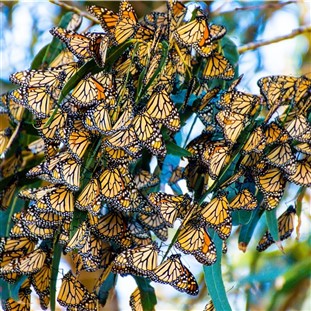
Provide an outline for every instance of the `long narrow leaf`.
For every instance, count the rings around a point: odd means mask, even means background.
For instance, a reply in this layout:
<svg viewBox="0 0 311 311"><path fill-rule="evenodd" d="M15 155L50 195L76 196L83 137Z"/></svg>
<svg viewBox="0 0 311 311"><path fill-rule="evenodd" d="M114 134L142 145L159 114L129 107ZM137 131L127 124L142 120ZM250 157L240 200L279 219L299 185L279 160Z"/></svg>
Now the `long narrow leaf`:
<svg viewBox="0 0 311 311"><path fill-rule="evenodd" d="M143 309L145 311L150 311L154 310L155 304L156 306L157 300L155 294L154 288L150 285L150 281L144 278L140 277L134 276L134 278L139 288L141 294L141 298Z"/></svg>
<svg viewBox="0 0 311 311"><path fill-rule="evenodd" d="M207 288L212 300L215 307L217 311L230 311L231 309L226 293L222 277L221 264L222 251L222 247L223 241L219 238L217 234L213 233L215 234L211 234L211 238L212 238L215 244L217 252L217 261L213 265L209 266L203 266L205 281Z"/></svg>
<svg viewBox="0 0 311 311"><path fill-rule="evenodd" d="M276 209L273 209L273 210L265 212L268 229L272 236L275 242L279 240L278 227L278 223L276 215Z"/></svg>

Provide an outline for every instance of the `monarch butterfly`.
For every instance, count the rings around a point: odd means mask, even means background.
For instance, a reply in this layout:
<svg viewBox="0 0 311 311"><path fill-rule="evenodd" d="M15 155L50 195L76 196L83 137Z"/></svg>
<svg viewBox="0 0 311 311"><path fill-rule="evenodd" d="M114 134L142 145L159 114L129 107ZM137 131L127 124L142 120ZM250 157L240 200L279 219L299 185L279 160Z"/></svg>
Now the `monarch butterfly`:
<svg viewBox="0 0 311 311"><path fill-rule="evenodd" d="M143 308L141 298L141 294L139 288L137 287L131 295L130 297L130 301L129 303L132 310L133 311L143 311Z"/></svg>
<svg viewBox="0 0 311 311"><path fill-rule="evenodd" d="M159 249L155 242L150 245L148 245L126 250L125 252L119 254L114 260L114 264L112 268L112 272L123 274L126 274L130 272L134 274L143 276L147 276L151 275L153 270L156 268L157 264L158 255Z"/></svg>
<svg viewBox="0 0 311 311"><path fill-rule="evenodd" d="M267 125L266 125L265 129L266 143L268 145L273 143L277 141L284 142L288 141L289 139L289 135L286 130L285 130L278 125L277 123L273 122L272 122Z"/></svg>
<svg viewBox="0 0 311 311"><path fill-rule="evenodd" d="M217 102L218 105L222 108L226 109L230 109L232 112L237 113L244 115L250 115L253 108L259 105L260 103L260 97L258 96L249 94L235 90L231 90L233 91L228 91L222 94Z"/></svg>
<svg viewBox="0 0 311 311"><path fill-rule="evenodd" d="M137 138L143 146L150 150L154 155L158 155L164 157L166 153L166 146L163 141L163 137L157 124L153 123L151 117L146 113L139 113L133 120L133 130Z"/></svg>
<svg viewBox="0 0 311 311"><path fill-rule="evenodd" d="M209 36L209 30L205 15L204 17L201 15L196 17L193 21L189 22L184 25L177 28L173 33L176 40L183 45L192 45L199 42L204 38L208 38Z"/></svg>
<svg viewBox="0 0 311 311"><path fill-rule="evenodd" d="M146 14L144 17L144 23L148 26L149 26L153 29L157 29L157 28L162 26L166 21L167 15L167 13L163 12L153 12Z"/></svg>
<svg viewBox="0 0 311 311"><path fill-rule="evenodd" d="M111 163L120 164L129 163L133 161L134 159L133 157L128 154L125 150L121 149L114 149L109 147L103 146L103 151L105 155L109 160Z"/></svg>
<svg viewBox="0 0 311 311"><path fill-rule="evenodd" d="M114 36L117 43L120 44L122 43L133 36L136 32L139 26L136 14L132 6L128 1L124 0L120 3L119 13L119 17L115 27Z"/></svg>
<svg viewBox="0 0 311 311"><path fill-rule="evenodd" d="M106 88L94 78L89 74L82 79L80 81L73 90L70 97L70 101L79 108L84 107L89 107L100 102L105 100L107 96L106 93Z"/></svg>
<svg viewBox="0 0 311 311"><path fill-rule="evenodd" d="M73 193L64 186L56 186L44 187L38 188L28 193L24 191L20 193L20 197L27 198L31 200L35 200L37 203L36 207L39 209L43 206L44 210L47 206L47 210L64 217L72 215L74 207Z"/></svg>
<svg viewBox="0 0 311 311"><path fill-rule="evenodd" d="M49 118L41 119L36 119L35 124L36 129L38 130L40 135L44 140L45 142L50 143L59 142L60 136L60 132L63 128L67 119L67 113L61 111L57 111L54 116L49 125L47 127L47 123L49 120ZM54 109L50 114L54 114Z"/></svg>
<svg viewBox="0 0 311 311"><path fill-rule="evenodd" d="M202 247L194 253L194 256L196 260L200 263L204 265L211 265L215 263L217 259L217 257L216 248L214 243L207 232L204 230Z"/></svg>
<svg viewBox="0 0 311 311"><path fill-rule="evenodd" d="M306 133L307 131L310 132L311 128L311 124L309 123L307 118L304 115L300 114L299 115L289 116L284 125L284 128L290 136L294 139L300 140L302 135Z"/></svg>
<svg viewBox="0 0 311 311"><path fill-rule="evenodd" d="M185 16L187 11L187 7L181 2L176 0L174 0L170 2L167 2L168 14L168 18L167 18L169 26L169 32L172 33L178 28L180 24L183 20ZM168 37L170 38L170 36L168 33ZM166 18L165 21L163 22L166 22Z"/></svg>
<svg viewBox="0 0 311 311"><path fill-rule="evenodd" d="M69 153L65 151L65 152L57 154L46 161L28 171L26 176L31 177L37 176L44 180L54 183L58 183L66 185L70 190L75 191L79 190L80 182L80 173L81 163L71 157Z"/></svg>
<svg viewBox="0 0 311 311"><path fill-rule="evenodd" d="M175 246L180 250L185 253L194 255L197 260L201 263L205 265L210 265L215 262L216 258L216 250L215 246L213 242L204 228L198 223L194 223L190 221L179 233L176 241Z"/></svg>
<svg viewBox="0 0 311 311"><path fill-rule="evenodd" d="M210 225L210 226L218 235L222 240L227 240L229 237L231 233L232 229L232 218L230 213L228 217L223 223L219 224L221 225L213 226Z"/></svg>
<svg viewBox="0 0 311 311"><path fill-rule="evenodd" d="M74 202L73 195L72 191L68 190L66 186L59 186L58 188L53 191L52 191L42 198L42 199L54 213L59 214L66 217L72 215L74 208Z"/></svg>
<svg viewBox="0 0 311 311"><path fill-rule="evenodd" d="M213 311L217 310L215 308L212 300L210 300L205 306L203 311Z"/></svg>
<svg viewBox="0 0 311 311"><path fill-rule="evenodd" d="M176 77L176 67L180 58L175 55L172 55L168 60L168 61L161 72L157 75L151 84L148 88L148 95L151 94L154 89L158 86L164 87L168 92L171 92L173 88L175 79ZM149 71L146 76L147 79L148 77ZM173 116L174 115L178 114L173 112ZM155 72L151 73L155 75Z"/></svg>
<svg viewBox="0 0 311 311"><path fill-rule="evenodd" d="M166 241L168 237L168 231L164 221L163 218L159 212L155 211L154 212L154 213L148 215L148 214L141 213L138 215L138 219L144 227L145 227L153 231L157 237L163 241Z"/></svg>
<svg viewBox="0 0 311 311"><path fill-rule="evenodd" d="M98 66L100 67L104 67L106 59L106 56L109 45L109 37L105 35L99 34L99 35L92 38L91 39L89 50L92 57L95 61Z"/></svg>
<svg viewBox="0 0 311 311"><path fill-rule="evenodd" d="M257 206L257 201L254 195L247 189L243 189L236 195L230 203L230 209L235 210L252 210L256 208Z"/></svg>
<svg viewBox="0 0 311 311"><path fill-rule="evenodd" d="M119 194L113 199L111 203L109 202L108 201L108 206L112 205L112 208L119 211L127 213L136 211L140 210L142 202L142 197L132 181L128 184L128 185L126 189Z"/></svg>
<svg viewBox="0 0 311 311"><path fill-rule="evenodd" d="M8 177L14 175L17 171L17 169L21 169L22 167L22 162L21 153L18 152L9 157L7 157L1 161L0 166L0 176L3 178Z"/></svg>
<svg viewBox="0 0 311 311"><path fill-rule="evenodd" d="M222 168L227 164L230 158L230 157L229 153L231 148L224 143L226 142L220 141L216 142L214 142L207 145L204 151L203 151L201 159L202 159L203 163L207 165L208 171L209 176L213 179L217 179L220 173Z"/></svg>
<svg viewBox="0 0 311 311"><path fill-rule="evenodd" d="M201 205L202 207L200 214L206 224L214 226L217 226L225 222L228 217L230 217L229 208L229 203L226 197L226 193L224 192L220 192L208 203L206 203L206 202Z"/></svg>
<svg viewBox="0 0 311 311"><path fill-rule="evenodd" d="M33 287L34 287L35 291L39 297L42 309L47 309L49 304L50 298L50 289L51 271L52 273L51 266L51 261L46 261L39 271L35 273L30 276L30 282Z"/></svg>
<svg viewBox="0 0 311 311"><path fill-rule="evenodd" d="M21 88L14 90L5 94L2 94L1 100L4 106L7 108L10 119L15 123L17 123L21 121L23 116L24 110L25 110L22 104L23 99L22 88Z"/></svg>
<svg viewBox="0 0 311 311"><path fill-rule="evenodd" d="M212 108L210 104L213 99L213 97L214 99L219 92L220 90L220 88L216 87L212 89L208 89L206 93L201 100L201 104L198 109L197 113L203 113L206 108L208 110L209 107Z"/></svg>
<svg viewBox="0 0 311 311"><path fill-rule="evenodd" d="M288 238L292 233L294 229L294 222L296 211L294 207L290 206L278 219L278 228L279 240L281 241ZM266 232L259 242L256 249L260 252L263 251L268 248L271 244L275 243L274 239L269 231L266 231Z"/></svg>
<svg viewBox="0 0 311 311"><path fill-rule="evenodd" d="M264 77L258 80L258 84L261 92L267 101L269 106L279 105L283 102L286 102L294 99L294 103L296 104L307 94L311 87L311 80L304 76L300 77L284 76L267 76L269 77Z"/></svg>
<svg viewBox="0 0 311 311"><path fill-rule="evenodd" d="M66 76L64 71L63 66L57 66L59 67L50 68L46 70L27 70L15 73L10 75L10 81L13 83L18 84L24 87L37 88L44 87L48 89L53 90L61 86Z"/></svg>
<svg viewBox="0 0 311 311"><path fill-rule="evenodd" d="M104 141L104 145L106 145L113 149L126 148L136 145L138 142L137 138L135 134L134 128L130 126L131 127L127 126L127 128L123 129L121 129L112 134Z"/></svg>
<svg viewBox="0 0 311 311"><path fill-rule="evenodd" d="M177 217L180 217L183 213L183 208L190 203L190 199L188 195L183 195L177 196L159 192L155 193L150 193L147 198L150 204L156 208L160 212L165 224L169 227L173 227L173 225Z"/></svg>
<svg viewBox="0 0 311 311"><path fill-rule="evenodd" d="M34 251L30 253L29 253L23 257L16 258L8 264L0 268L0 274L7 273L11 273L16 272L20 274L26 274L26 275L30 274L35 273L40 270L43 265L46 258L46 252L41 249L38 249Z"/></svg>
<svg viewBox="0 0 311 311"><path fill-rule="evenodd" d="M87 6L87 9L89 13L90 13L98 19L102 28L110 35L115 32L114 31L118 21L119 17L119 15L110 10L94 5L90 6Z"/></svg>
<svg viewBox="0 0 311 311"><path fill-rule="evenodd" d="M62 282L57 299L57 300L61 306L68 307L77 306L84 300L88 298L90 294L83 284L77 280L77 278L72 274L71 270L67 273L66 273L62 280Z"/></svg>
<svg viewBox="0 0 311 311"><path fill-rule="evenodd" d="M114 241L118 241L121 235L126 231L127 225L127 224L124 218L121 213L115 212L110 212L105 215L99 219L98 223L94 226L94 232L100 237L104 239L108 239Z"/></svg>
<svg viewBox="0 0 311 311"><path fill-rule="evenodd" d="M18 301L16 301L12 298L9 298L5 301L4 306L5 310L20 311L26 311L30 310L30 297L31 291L28 280L26 280L22 285L18 292Z"/></svg>
<svg viewBox="0 0 311 311"><path fill-rule="evenodd" d="M35 240L24 236L17 239L13 237L5 237L1 238L0 243L0 267L2 267L10 262L15 258L23 257L28 254L32 252L34 249L36 244Z"/></svg>
<svg viewBox="0 0 311 311"><path fill-rule="evenodd" d="M104 252L104 247L109 253L110 248L109 244L104 242L99 238L95 236L92 232L86 230L86 236L84 236L82 243L82 247L78 248L78 253L76 258L78 262L77 263L77 271L84 270L92 272L97 270L101 267L101 263ZM106 254L105 260L110 260L109 254Z"/></svg>
<svg viewBox="0 0 311 311"><path fill-rule="evenodd" d="M297 161L297 168L295 173L291 175L286 175L286 177L289 181L294 183L298 185L309 187L311 186L311 170L310 157L304 159L303 160Z"/></svg>
<svg viewBox="0 0 311 311"><path fill-rule="evenodd" d="M239 136L243 129L244 129L247 118L244 116L240 114L238 114L226 109L227 110L219 111L216 116L216 119L221 127L222 127L226 141L232 144L234 144L237 140Z"/></svg>
<svg viewBox="0 0 311 311"><path fill-rule="evenodd" d="M185 46L186 47L178 48L180 47L175 47L176 51L174 50L171 51L172 58L175 59L176 59L176 72L180 74L181 75L185 75L187 70L192 67L191 62L192 59L191 50L190 48Z"/></svg>
<svg viewBox="0 0 311 311"><path fill-rule="evenodd" d="M76 249L81 249L86 242L86 238L89 233L89 230L88 230L86 221L83 221L67 244L64 250L64 252L65 254L70 252Z"/></svg>
<svg viewBox="0 0 311 311"><path fill-rule="evenodd" d="M263 192L264 196L264 201L266 204L266 209L269 210L273 209L277 206L283 195L286 184L286 180L283 175L282 171L277 168L268 168L264 170L259 174L255 176L255 182L258 188Z"/></svg>
<svg viewBox="0 0 311 311"><path fill-rule="evenodd" d="M69 124L67 125L69 129L65 132L65 136L62 140L67 147L68 148L68 152L78 161L82 158L88 147L91 142L91 136L89 132L85 130L81 120L76 120Z"/></svg>
<svg viewBox="0 0 311 311"><path fill-rule="evenodd" d="M127 172L123 172L123 169L120 165L119 167L115 167L107 168L100 174L99 179L101 189L101 193L104 198L108 200L111 200L120 193L125 190L125 188L128 182L125 181L129 178L130 178Z"/></svg>
<svg viewBox="0 0 311 311"><path fill-rule="evenodd" d="M172 255L161 264L155 268L150 278L155 281L160 283L169 284L179 291L184 292L191 295L197 295L199 291L197 282L196 282L195 278L192 274L182 263L180 259L181 255L179 254Z"/></svg>
<svg viewBox="0 0 311 311"><path fill-rule="evenodd" d="M225 80L229 80L233 78L235 73L235 71L233 67L225 57L221 54L217 52L213 52L207 59L207 62L205 67L203 71L203 78L205 79L220 78Z"/></svg>
<svg viewBox="0 0 311 311"><path fill-rule="evenodd" d="M47 91L46 87L22 87L21 92L21 93L23 97L23 101L21 104L23 107L27 109L32 113L38 118L47 118L50 114L51 109L53 108L56 103L56 101L49 91Z"/></svg>
<svg viewBox="0 0 311 311"><path fill-rule="evenodd" d="M253 130L248 139L244 145L242 151L245 155L246 154L253 152L262 153L266 145L266 137L262 126L259 126Z"/></svg>
<svg viewBox="0 0 311 311"><path fill-rule="evenodd" d="M180 167L178 166L174 169L173 169L172 173L168 182L171 186L172 185L176 184L179 180L183 179L184 167Z"/></svg>
<svg viewBox="0 0 311 311"><path fill-rule="evenodd" d="M111 131L112 127L111 123L111 119L109 114L109 110L107 109L107 105L105 102L101 102L101 103L97 105L93 108L89 109L85 115L84 124L86 128L90 130L94 130L100 132L101 134L108 135L114 131Z"/></svg>
<svg viewBox="0 0 311 311"><path fill-rule="evenodd" d="M294 146L294 148L298 151L302 153L307 155L311 155L311 147L310 143L300 143Z"/></svg>
<svg viewBox="0 0 311 311"><path fill-rule="evenodd" d="M58 38L65 43L70 52L72 52L77 58L81 60L85 60L91 58L95 54L94 47L95 41L99 47L103 41L106 45L108 40L104 35L96 33L89 33L79 34L74 31L60 28L61 27L55 27L50 30L50 32L52 35ZM103 57L105 54L105 49L103 49ZM98 41L99 38L99 43Z"/></svg>
<svg viewBox="0 0 311 311"><path fill-rule="evenodd" d="M53 237L54 235L54 230L53 228L49 228L41 227L33 221L33 222L26 221L22 218L11 228L10 235L11 237L16 238L23 237L25 236L31 239L49 239Z"/></svg>
<svg viewBox="0 0 311 311"><path fill-rule="evenodd" d="M204 57L208 57L214 51L218 48L218 43L212 41L218 40L223 37L226 33L226 29L223 25L210 24L209 26L208 24L209 31L205 31L202 38L199 42L193 44L193 46L198 53Z"/></svg>
<svg viewBox="0 0 311 311"><path fill-rule="evenodd" d="M149 27L145 25L139 24L138 28L135 34L135 37L133 37L137 40L141 40L145 42L149 42L155 38L159 32L160 31L156 32L152 29Z"/></svg>
<svg viewBox="0 0 311 311"><path fill-rule="evenodd" d="M292 151L291 147L289 143L283 143L274 148L265 156L265 160L271 165L280 168L290 175L294 174L297 168L296 158L295 157Z"/></svg>
<svg viewBox="0 0 311 311"><path fill-rule="evenodd" d="M63 220L62 216L57 215L57 214L46 211L36 210L36 206L37 205L33 204L29 206L27 210L27 214L33 216L38 226L45 228L53 228L57 227L61 225Z"/></svg>
<svg viewBox="0 0 311 311"><path fill-rule="evenodd" d="M79 209L82 210L86 210L90 213L95 215L99 213L101 206L101 199L102 199L100 191L100 186L99 182L97 178L92 178L89 182L83 189L75 202L75 206Z"/></svg>
<svg viewBox="0 0 311 311"><path fill-rule="evenodd" d="M154 122L158 123L162 123L172 131L177 131L180 127L180 122L178 112L164 87L155 90L153 94L150 98L146 105L146 112ZM176 115L178 119L175 122L172 120Z"/></svg>
<svg viewBox="0 0 311 311"><path fill-rule="evenodd" d="M75 62L74 55L69 49L65 48L60 52L50 64L49 67L51 67L51 68L60 66L64 65Z"/></svg>
<svg viewBox="0 0 311 311"><path fill-rule="evenodd" d="M130 223L129 224L128 228L131 233L131 239L133 243L133 245L138 246L144 246L148 245L152 243L151 235L149 231L150 230L145 229L141 224L135 221Z"/></svg>
<svg viewBox="0 0 311 311"><path fill-rule="evenodd" d="M158 184L159 182L159 178L146 170L139 170L135 176L134 175L134 180L133 180L138 190L145 188L150 187L152 187Z"/></svg>
<svg viewBox="0 0 311 311"><path fill-rule="evenodd" d="M255 176L255 180L256 184L259 188L264 194L273 193L283 193L286 182L285 178L284 178L281 170L277 168L268 168L259 175Z"/></svg>

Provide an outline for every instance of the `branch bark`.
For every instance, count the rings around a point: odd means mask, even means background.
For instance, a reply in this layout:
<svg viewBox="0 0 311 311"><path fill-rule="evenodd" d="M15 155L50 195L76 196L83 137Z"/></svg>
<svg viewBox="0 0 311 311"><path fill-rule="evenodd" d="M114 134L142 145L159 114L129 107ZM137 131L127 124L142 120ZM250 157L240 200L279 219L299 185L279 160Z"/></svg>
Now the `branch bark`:
<svg viewBox="0 0 311 311"><path fill-rule="evenodd" d="M78 14L94 22L94 23L98 23L99 21L94 17L86 12L81 10L76 7L70 5L58 0L50 0L48 1L59 6L63 8Z"/></svg>
<svg viewBox="0 0 311 311"><path fill-rule="evenodd" d="M238 48L238 52L241 54L246 52L249 51L254 50L260 47L279 42L289 39L293 38L301 34L311 32L311 25L307 25L309 26L302 26L294 30L289 34L277 37L272 39L259 41L257 42L253 42L243 45Z"/></svg>

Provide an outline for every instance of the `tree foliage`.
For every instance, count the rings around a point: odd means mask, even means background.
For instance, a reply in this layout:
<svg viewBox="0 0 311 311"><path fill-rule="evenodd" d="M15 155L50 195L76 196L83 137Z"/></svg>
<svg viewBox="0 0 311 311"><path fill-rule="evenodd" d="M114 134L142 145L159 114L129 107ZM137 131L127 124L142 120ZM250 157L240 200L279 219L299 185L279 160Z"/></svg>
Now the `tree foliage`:
<svg viewBox="0 0 311 311"><path fill-rule="evenodd" d="M244 253L257 227L263 228L261 237L257 239L257 251L262 252L274 243L283 251L281 241L289 238L294 230L295 217L302 212L301 201L311 183L311 126L310 122L311 80L305 76L298 77L281 75L266 76L258 80L260 96L246 92L239 87L243 77L239 72L239 54L237 46L227 34L226 27L208 17L209 6L196 7L186 15L187 7L177 1L169 1L165 12L150 12L139 20L130 2L122 1L118 12L92 5L87 8L88 14L99 21L102 32L79 32L81 19L77 14L65 13L58 26L50 30L54 39L33 58L31 69L11 74L10 81L19 87L2 95L0 187L1 218L0 269L3 309L10 310L23 306L29 310L31 287L39 298L41 308L55 310L56 302L70 310L97 310L106 303L109 295L118 281L117 276L131 275L138 284L129 301L132 310L153 310L158 302L151 282L166 284L186 295L198 296L200 283L196 281L194 266L203 267L204 279L211 301L205 309L230 310L230 304L223 278L223 258L231 245L226 243L237 227L238 246ZM301 256L291 259L294 268L277 266L281 254L271 253L276 270L268 275L264 273L265 264L259 261L260 256L254 256L249 277L240 279L240 285L273 280L282 274L285 279L283 288L272 297L268 307L272 310L292 287L303 283L310 268L307 254L302 251ZM60 289L56 293L56 282L62 259L66 254L72 258L72 269L64 273ZM287 189L296 189L296 201L285 210L279 212L280 203ZM97 272L93 290L86 287L81 279L83 272ZM184 254L193 260L190 267L185 263ZM282 304L291 305L287 297ZM252 303L249 293L248 304Z"/></svg>

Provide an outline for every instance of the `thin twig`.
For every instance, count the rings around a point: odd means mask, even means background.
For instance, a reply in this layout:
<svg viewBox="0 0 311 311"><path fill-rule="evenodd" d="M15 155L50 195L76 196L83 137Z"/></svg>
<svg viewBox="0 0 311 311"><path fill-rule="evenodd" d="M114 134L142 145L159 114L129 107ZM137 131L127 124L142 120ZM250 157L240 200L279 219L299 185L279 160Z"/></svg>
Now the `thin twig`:
<svg viewBox="0 0 311 311"><path fill-rule="evenodd" d="M94 22L95 23L99 23L98 19L97 19L91 15L86 12L81 10L76 7L70 5L58 0L50 0L48 1L59 6L63 8L78 14Z"/></svg>
<svg viewBox="0 0 311 311"><path fill-rule="evenodd" d="M280 3L270 2L272 3L267 3L260 5L248 6L242 7L238 7L231 10L225 11L222 12L221 10L222 6L214 11L210 13L210 15L211 17L216 16L227 14L232 14L240 11L244 11L263 10L271 8L274 9L279 9L289 4L296 3L298 2L295 0L291 0L289 1L288 1Z"/></svg>
<svg viewBox="0 0 311 311"><path fill-rule="evenodd" d="M309 26L302 26L299 28L294 30L289 34L281 36L271 39L265 41L261 41L249 43L241 46L238 48L238 52L241 54L247 51L254 50L260 47L274 43L280 42L284 40L290 39L294 37L304 33L311 32L311 25L307 25Z"/></svg>

